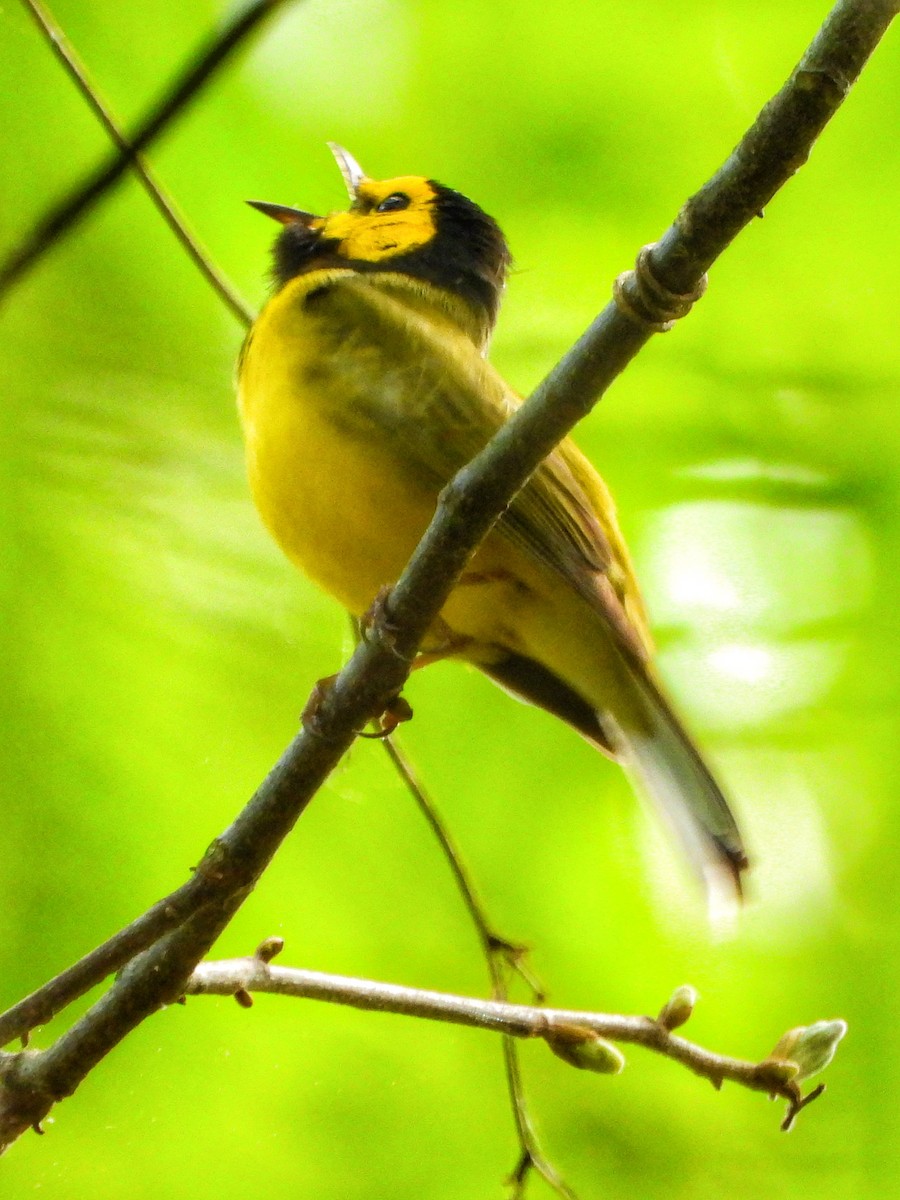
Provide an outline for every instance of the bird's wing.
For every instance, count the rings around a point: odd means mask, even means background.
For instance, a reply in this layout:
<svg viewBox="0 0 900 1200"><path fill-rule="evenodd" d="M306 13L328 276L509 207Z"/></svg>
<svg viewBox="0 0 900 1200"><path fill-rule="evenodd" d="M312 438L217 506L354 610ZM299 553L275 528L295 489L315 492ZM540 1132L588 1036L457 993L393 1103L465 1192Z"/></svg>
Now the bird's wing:
<svg viewBox="0 0 900 1200"><path fill-rule="evenodd" d="M389 439L403 464L423 486L439 491L487 443L521 402L471 341L424 318L415 308L397 299L396 283L389 292L377 285L377 277L343 276L309 292L304 301L307 316L315 321L322 352L317 361L330 377L327 395L342 398L332 417L347 432L365 438ZM620 634L622 643L643 659L649 647L643 608L626 549L617 527L612 500L596 471L570 440L564 441L545 459L499 521L497 530L564 577Z"/></svg>

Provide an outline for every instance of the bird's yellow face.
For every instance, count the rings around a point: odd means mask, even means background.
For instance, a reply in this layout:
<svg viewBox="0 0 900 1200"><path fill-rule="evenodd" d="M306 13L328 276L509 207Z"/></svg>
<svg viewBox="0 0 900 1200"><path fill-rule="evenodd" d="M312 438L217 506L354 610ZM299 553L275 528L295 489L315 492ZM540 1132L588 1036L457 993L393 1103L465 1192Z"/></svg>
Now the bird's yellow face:
<svg viewBox="0 0 900 1200"><path fill-rule="evenodd" d="M350 209L322 216L277 204L251 201L252 205L285 226L273 249L275 284L279 289L297 276L338 267L366 274L385 272L405 275L462 303L471 316L472 327L478 330L477 339L483 346L493 325L511 259L506 242L496 222L471 200L431 179L411 174L380 181L369 178L345 149L332 145L350 194Z"/></svg>
<svg viewBox="0 0 900 1200"><path fill-rule="evenodd" d="M435 206L438 194L430 181L418 176L402 176L384 181L363 180L357 185L355 201L349 211L332 213L322 220L319 230L324 241L336 243L336 252L340 257L361 262L374 263L418 250L433 240L437 233Z"/></svg>

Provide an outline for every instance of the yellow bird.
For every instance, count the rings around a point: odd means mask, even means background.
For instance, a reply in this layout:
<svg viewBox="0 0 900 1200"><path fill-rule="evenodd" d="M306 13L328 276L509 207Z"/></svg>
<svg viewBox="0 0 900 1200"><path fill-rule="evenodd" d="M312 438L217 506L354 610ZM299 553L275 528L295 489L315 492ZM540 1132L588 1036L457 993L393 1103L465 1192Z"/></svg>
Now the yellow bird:
<svg viewBox="0 0 900 1200"><path fill-rule="evenodd" d="M239 398L252 492L262 519L289 558L358 618L367 612L379 591L397 579L434 513L438 493L492 436L521 401L485 358L511 258L499 225L466 196L418 175L372 181L344 149L332 145L352 200L349 210L321 217L282 205L250 202L285 226L273 247L275 290L246 339L239 367ZM569 439L544 461L495 527L452 592L422 649L422 663L449 656L477 666L509 692L551 712L623 765L664 811L713 893L740 894L741 871L748 865L739 831L719 787L664 696L654 670L643 606L609 492L593 466Z"/></svg>

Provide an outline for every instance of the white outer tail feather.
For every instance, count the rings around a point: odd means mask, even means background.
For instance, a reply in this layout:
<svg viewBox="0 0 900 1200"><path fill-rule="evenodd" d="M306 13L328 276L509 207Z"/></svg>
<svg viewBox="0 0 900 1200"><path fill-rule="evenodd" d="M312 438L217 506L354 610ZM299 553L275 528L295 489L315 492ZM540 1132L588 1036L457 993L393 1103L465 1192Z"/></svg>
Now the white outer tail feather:
<svg viewBox="0 0 900 1200"><path fill-rule="evenodd" d="M693 866L705 883L711 914L732 913L742 899L741 872L747 865L741 836L724 795L664 696L642 670L628 669L640 710L642 727L628 728L614 715L603 711L597 715L620 761L641 792L660 810L678 835Z"/></svg>

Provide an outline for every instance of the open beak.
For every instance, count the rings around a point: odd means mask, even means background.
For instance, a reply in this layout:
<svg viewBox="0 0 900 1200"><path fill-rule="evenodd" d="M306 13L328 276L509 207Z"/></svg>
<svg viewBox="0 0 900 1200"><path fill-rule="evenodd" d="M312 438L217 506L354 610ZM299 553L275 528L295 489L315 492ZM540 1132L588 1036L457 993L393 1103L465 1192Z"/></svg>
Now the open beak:
<svg viewBox="0 0 900 1200"><path fill-rule="evenodd" d="M312 223L320 219L315 214L294 208L273 203L251 200L247 200L248 205L285 225L297 222L309 227Z"/></svg>
<svg viewBox="0 0 900 1200"><path fill-rule="evenodd" d="M337 162L346 185L351 202L356 203L358 187L367 177L360 166L349 152L335 142L327 143ZM285 225L299 223L309 227L321 218L307 211L268 202L248 200L248 204L265 215Z"/></svg>

